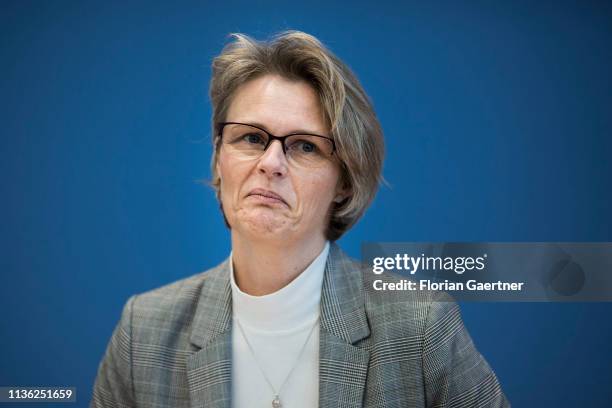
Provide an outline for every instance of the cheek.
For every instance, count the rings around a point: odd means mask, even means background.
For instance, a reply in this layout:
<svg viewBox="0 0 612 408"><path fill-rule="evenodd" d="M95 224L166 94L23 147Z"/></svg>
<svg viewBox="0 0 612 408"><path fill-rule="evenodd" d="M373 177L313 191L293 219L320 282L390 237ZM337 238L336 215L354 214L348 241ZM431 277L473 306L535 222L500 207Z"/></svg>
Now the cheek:
<svg viewBox="0 0 612 408"><path fill-rule="evenodd" d="M237 201L241 189L253 171L253 163L248 161L240 160L220 154L216 167L220 183L220 196L223 202L224 206L233 204L236 199Z"/></svg>
<svg viewBox="0 0 612 408"><path fill-rule="evenodd" d="M304 206L318 213L322 213L326 212L330 205L336 194L337 177L327 174L312 178L309 182L301 183L302 187L301 192L299 192L303 199Z"/></svg>
<svg viewBox="0 0 612 408"><path fill-rule="evenodd" d="M220 195L224 203L225 204L229 204L228 200L231 200L232 192L234 190L236 166L233 166L230 159L229 159L222 154L220 154L219 159L216 166L217 173L219 178L220 186Z"/></svg>

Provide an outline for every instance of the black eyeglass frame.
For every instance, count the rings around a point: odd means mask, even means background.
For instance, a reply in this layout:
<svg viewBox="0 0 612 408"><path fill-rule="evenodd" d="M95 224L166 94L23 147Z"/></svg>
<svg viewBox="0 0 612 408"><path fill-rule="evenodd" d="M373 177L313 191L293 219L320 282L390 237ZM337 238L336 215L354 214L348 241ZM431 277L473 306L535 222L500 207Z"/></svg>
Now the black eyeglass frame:
<svg viewBox="0 0 612 408"><path fill-rule="evenodd" d="M298 135L311 136L323 138L329 140L332 144L332 150L331 155L333 155L336 150L336 145L334 140L331 137L311 133L297 132L282 136L277 136L272 134L268 131L258 126L246 123L234 122L218 122L217 125L217 134L219 138L218 144L222 142L222 136L223 130L226 125L240 125L252 127L262 131L268 136L268 140L266 145L264 147L263 151L266 151L267 149L274 140L280 141L284 154L286 154L286 149L285 140L289 137Z"/></svg>

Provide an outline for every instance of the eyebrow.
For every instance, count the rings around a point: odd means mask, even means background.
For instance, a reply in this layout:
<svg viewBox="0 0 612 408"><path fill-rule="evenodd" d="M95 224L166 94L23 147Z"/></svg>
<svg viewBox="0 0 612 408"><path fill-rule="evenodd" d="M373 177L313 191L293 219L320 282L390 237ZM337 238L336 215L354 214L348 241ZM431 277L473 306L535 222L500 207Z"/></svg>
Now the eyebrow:
<svg viewBox="0 0 612 408"><path fill-rule="evenodd" d="M312 130L300 129L296 129L286 133L287 135L296 134L309 134L330 137L325 134L327 132L321 133ZM268 128L263 124L258 122L250 121L242 121L237 120L231 122L237 122L255 126L267 131L268 132L272 134Z"/></svg>

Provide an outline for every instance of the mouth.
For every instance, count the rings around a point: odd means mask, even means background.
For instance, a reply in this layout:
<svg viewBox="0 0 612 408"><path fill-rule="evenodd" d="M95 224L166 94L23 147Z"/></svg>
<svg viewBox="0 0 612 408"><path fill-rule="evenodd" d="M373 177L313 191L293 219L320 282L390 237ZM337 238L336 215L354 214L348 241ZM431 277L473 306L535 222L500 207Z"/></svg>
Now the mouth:
<svg viewBox="0 0 612 408"><path fill-rule="evenodd" d="M257 188L250 191L247 195L247 197L251 197L261 202L271 204L282 204L288 207L288 203L283 199L283 197L276 193L269 190L261 189L262 188Z"/></svg>

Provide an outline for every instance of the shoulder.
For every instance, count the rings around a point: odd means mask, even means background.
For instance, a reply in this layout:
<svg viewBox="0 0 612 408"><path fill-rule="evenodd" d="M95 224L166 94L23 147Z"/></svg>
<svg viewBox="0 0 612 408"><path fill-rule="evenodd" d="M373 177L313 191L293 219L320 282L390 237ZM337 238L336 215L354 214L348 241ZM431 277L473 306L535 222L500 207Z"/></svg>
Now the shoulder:
<svg viewBox="0 0 612 408"><path fill-rule="evenodd" d="M152 336L162 332L174 335L182 333L187 335L195 316L198 305L201 299L204 288L211 289L210 292L215 293L215 286L221 285L227 271L227 260L217 266L192 276L134 296L127 303L124 312L124 316L129 313L132 329L136 336Z"/></svg>
<svg viewBox="0 0 612 408"><path fill-rule="evenodd" d="M346 278L352 281L354 285L358 285L363 296L362 300L371 330L374 337L378 334L405 336L421 336L425 334L427 326L436 325L438 321L443 319L450 314L458 315L458 306L452 297L445 292L429 290L410 290L406 287L406 283L411 278L391 273L374 274L371 269L364 263L349 257L343 253L339 253L334 261L343 265Z"/></svg>
<svg viewBox="0 0 612 408"><path fill-rule="evenodd" d="M411 279L398 275L385 273L364 279L364 286L366 308L372 318L372 325L385 325L392 324L404 326L407 330L416 334L420 334L424 332L428 324L439 315L438 309L456 305L452 298L444 292L427 290L411 290L406 287ZM385 283L385 289L381 289L381 283ZM368 270L363 272L367 274Z"/></svg>

